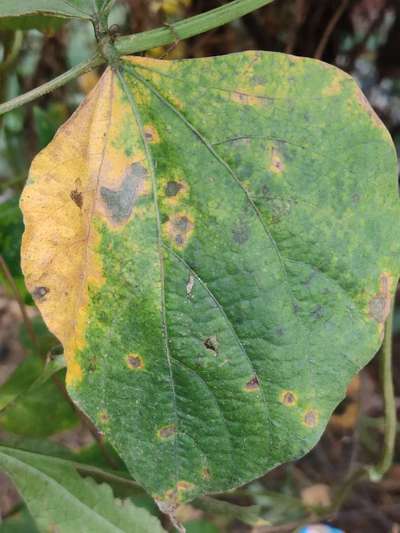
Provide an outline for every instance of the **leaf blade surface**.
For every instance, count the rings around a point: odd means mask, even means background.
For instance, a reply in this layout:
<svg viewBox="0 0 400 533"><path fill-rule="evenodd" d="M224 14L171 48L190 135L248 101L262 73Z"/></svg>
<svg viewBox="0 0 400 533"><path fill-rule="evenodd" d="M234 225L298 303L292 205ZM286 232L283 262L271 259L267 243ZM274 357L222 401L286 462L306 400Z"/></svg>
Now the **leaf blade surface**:
<svg viewBox="0 0 400 533"><path fill-rule="evenodd" d="M378 349L398 274L398 244L399 210L393 145L386 131L374 115L353 80L339 70L317 61L270 53L249 52L216 58L167 62L138 58L124 59L120 75L107 70L96 89L33 164L23 201L26 230L24 238L24 273L50 328L63 342L68 365L68 388L75 401L105 432L137 479L168 509L199 494L227 490L259 476L276 465L304 454L317 440L352 375L366 363ZM47 243L42 251L35 248L37 242Z"/></svg>

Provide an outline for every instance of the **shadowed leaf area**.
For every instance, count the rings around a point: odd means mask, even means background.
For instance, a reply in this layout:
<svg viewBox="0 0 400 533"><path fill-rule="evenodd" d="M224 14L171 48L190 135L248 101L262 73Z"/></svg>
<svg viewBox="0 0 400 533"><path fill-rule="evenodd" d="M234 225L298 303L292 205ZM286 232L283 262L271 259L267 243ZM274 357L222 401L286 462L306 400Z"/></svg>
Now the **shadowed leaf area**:
<svg viewBox="0 0 400 533"><path fill-rule="evenodd" d="M305 454L318 440L331 413L342 398L350 378L369 361L381 344L384 324L399 274L399 214L395 153L389 135L366 102L355 82L340 70L317 61L275 53L247 52L213 58L165 62L137 57L122 60L119 71L106 70L98 84L49 145L34 160L21 203L24 214L23 265L26 281L51 331L62 341L68 366L67 387L73 399L111 441L132 474L157 500L162 509L171 512L178 503L205 493L225 491L256 478L277 465Z"/></svg>

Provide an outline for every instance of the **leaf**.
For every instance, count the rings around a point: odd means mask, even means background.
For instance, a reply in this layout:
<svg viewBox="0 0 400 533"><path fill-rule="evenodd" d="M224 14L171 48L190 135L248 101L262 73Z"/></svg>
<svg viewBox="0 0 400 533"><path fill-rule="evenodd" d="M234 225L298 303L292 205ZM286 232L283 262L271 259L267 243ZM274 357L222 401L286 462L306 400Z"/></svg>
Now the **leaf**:
<svg viewBox="0 0 400 533"><path fill-rule="evenodd" d="M159 533L163 531L158 520L144 509L135 506L128 500L122 501L114 498L110 488L107 484L98 485L90 478L82 479L71 465L66 461L0 446L0 466L15 483L26 503L40 531L56 531L60 533L75 533L78 527L85 527L84 531L95 531L99 533L133 532L138 533Z"/></svg>
<svg viewBox="0 0 400 533"><path fill-rule="evenodd" d="M18 198L13 197L1 204L0 215L0 254L5 260L13 276L21 275L20 262L20 246L23 227L22 215L18 205Z"/></svg>
<svg viewBox="0 0 400 533"><path fill-rule="evenodd" d="M67 19L49 16L45 16L41 15L16 16L6 17L0 17L0 30L23 30L36 29L44 33L52 35L52 34L60 29L66 20Z"/></svg>
<svg viewBox="0 0 400 533"><path fill-rule="evenodd" d="M33 324L38 343L39 354L34 352L30 339L26 337L26 330L22 327L21 334L21 340L29 354L20 364L9 378L0 388L0 422L2 429L20 435L35 437L47 436L71 428L80 421L69 402L63 397L62 393L52 381L48 381L50 377L63 368L63 358L57 357L45 365L38 355L46 354L54 343L54 337L49 334L42 321L34 320ZM59 372L58 378L63 378L63 373Z"/></svg>
<svg viewBox="0 0 400 533"><path fill-rule="evenodd" d="M303 456L318 440L334 408L343 397L348 381L379 349L399 270L399 211L395 151L389 135L367 103L355 82L346 74L322 62L275 53L249 52L213 58L166 62L137 57L123 59L119 72L108 69L87 99L33 163L21 203L24 214L23 265L26 281L50 329L62 342L68 366L67 387L73 399L105 433L135 478L157 499L162 509L172 513L176 505L202 494L229 490L264 474L278 464Z"/></svg>
<svg viewBox="0 0 400 533"><path fill-rule="evenodd" d="M0 27L3 22L8 27L26 29L30 27L37 27L38 17L48 16L64 18L76 18L89 20L95 18L97 12L104 9L110 4L110 0L18 0L0 0ZM13 18L16 25L9 26L13 23Z"/></svg>

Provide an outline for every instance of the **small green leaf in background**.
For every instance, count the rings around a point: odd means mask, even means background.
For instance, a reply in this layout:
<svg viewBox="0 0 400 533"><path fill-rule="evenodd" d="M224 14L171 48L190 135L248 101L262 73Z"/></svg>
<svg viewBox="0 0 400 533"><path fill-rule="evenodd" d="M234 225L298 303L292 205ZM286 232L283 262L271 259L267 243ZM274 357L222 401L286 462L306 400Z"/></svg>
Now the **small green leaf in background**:
<svg viewBox="0 0 400 533"><path fill-rule="evenodd" d="M22 276L20 264L20 251L21 239L24 227L23 225L22 214L18 204L18 197L13 197L1 204L0 211L0 254L4 259L10 271L13 276Z"/></svg>
<svg viewBox="0 0 400 533"><path fill-rule="evenodd" d="M0 446L0 467L13 481L24 500L40 531L44 532L55 530L59 533L122 533L160 533L164 531L156 517L143 508L137 507L129 500L122 501L114 498L111 488L105 484L98 485L90 478L81 478L73 466L66 461Z"/></svg>
<svg viewBox="0 0 400 533"><path fill-rule="evenodd" d="M37 348L33 347L24 325L21 329L21 340L27 352L27 356L4 384L0 388L0 422L2 429L15 434L32 437L44 437L73 427L78 424L79 420L73 408L53 381L47 379L57 371L62 384L66 373L57 369L60 362L59 358L47 368L44 360L40 357L46 354L57 342L47 329L42 320L38 318L32 322L38 343Z"/></svg>
<svg viewBox="0 0 400 533"><path fill-rule="evenodd" d="M37 136L39 150L44 148L52 139L57 130L68 117L68 109L66 105L60 102L56 102L49 105L48 109L43 109L38 106L34 106L33 113L34 124Z"/></svg>

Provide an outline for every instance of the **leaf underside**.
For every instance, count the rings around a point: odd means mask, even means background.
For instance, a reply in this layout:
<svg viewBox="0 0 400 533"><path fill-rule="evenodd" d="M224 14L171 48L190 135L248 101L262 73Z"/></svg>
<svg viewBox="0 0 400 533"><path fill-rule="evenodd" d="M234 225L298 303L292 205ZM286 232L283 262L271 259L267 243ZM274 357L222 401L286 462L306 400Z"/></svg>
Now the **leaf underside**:
<svg viewBox="0 0 400 533"><path fill-rule="evenodd" d="M81 478L76 471L74 463L56 458L0 446L0 466L14 482L23 497L36 524L41 532L56 531L60 533L73 533L77 531L103 533L161 533L165 532L157 519L146 510L136 506L129 500L114 499L111 487L105 484L98 485L92 478Z"/></svg>
<svg viewBox="0 0 400 533"><path fill-rule="evenodd" d="M2 23L2 19L7 19L7 23L11 24L14 18L14 26L18 25L18 19L25 17L41 16L44 17L48 16L66 18L93 19L98 11L111 2L108 0L16 0L0 0L0 26ZM22 23L27 25L28 19L24 19L27 21Z"/></svg>
<svg viewBox="0 0 400 533"><path fill-rule="evenodd" d="M73 399L109 438L134 476L167 510L200 494L227 490L256 478L278 464L299 457L315 445L352 375L368 362L381 344L384 324L398 276L399 211L395 153L390 137L363 97L355 82L340 70L314 60L267 52L247 52L220 57L168 62L136 57L123 59L119 72L107 69L100 82L52 142L34 161L22 200L26 228L23 241L23 268L27 283L50 329L63 343L68 364L67 385Z"/></svg>

